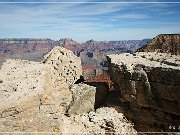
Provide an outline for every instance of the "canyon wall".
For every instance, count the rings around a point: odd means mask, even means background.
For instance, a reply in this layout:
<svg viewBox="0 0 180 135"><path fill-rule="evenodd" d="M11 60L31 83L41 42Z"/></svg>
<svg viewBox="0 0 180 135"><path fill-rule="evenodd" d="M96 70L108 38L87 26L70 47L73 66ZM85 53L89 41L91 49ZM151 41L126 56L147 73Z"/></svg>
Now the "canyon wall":
<svg viewBox="0 0 180 135"><path fill-rule="evenodd" d="M126 116L136 123L136 125L140 131L169 131L169 126L176 126L176 131L180 122L180 61L180 57L178 56L163 53L159 53L149 52L150 53L142 52L138 53L130 54L126 53L117 55L117 54L112 55L108 55L107 58L109 65L109 69L110 77L114 84L114 88L118 91L119 102L126 104L126 107L121 107L120 111L123 111Z"/></svg>
<svg viewBox="0 0 180 135"><path fill-rule="evenodd" d="M0 67L4 61L5 62L6 59L11 59L11 58L28 60L33 61L40 61L43 59L43 55L50 51L53 47L58 46L65 48L72 51L76 56L81 57L83 69L83 73L85 78L89 78L101 75L103 74L102 70L106 70L107 66L106 57L107 54L119 53L124 52L131 52L145 45L149 40L133 40L111 41L103 41L97 42L99 41L90 40L82 44L75 41L69 38L64 38L57 41L56 41L49 39L41 39L21 38L7 38L3 39L0 39Z"/></svg>
<svg viewBox="0 0 180 135"><path fill-rule="evenodd" d="M175 55L180 55L180 34L163 34L159 35L152 39L148 44L143 47L137 50L140 52L154 52L165 53L169 53Z"/></svg>

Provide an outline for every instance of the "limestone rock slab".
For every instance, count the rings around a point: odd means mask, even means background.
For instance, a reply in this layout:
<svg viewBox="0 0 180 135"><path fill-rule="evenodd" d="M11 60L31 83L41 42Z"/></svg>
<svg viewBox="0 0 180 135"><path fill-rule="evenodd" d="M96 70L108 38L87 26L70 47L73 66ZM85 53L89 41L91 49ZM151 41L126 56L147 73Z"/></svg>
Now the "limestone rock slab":
<svg viewBox="0 0 180 135"><path fill-rule="evenodd" d="M180 56L171 55L169 54L149 52L150 53L140 52L139 53L129 54L129 53L109 55L107 57L109 65L109 70L110 76L112 80L118 87L122 96L125 100L139 105L143 107L147 107L154 108L160 110L178 115L180 115L180 100L179 96L180 84Z"/></svg>

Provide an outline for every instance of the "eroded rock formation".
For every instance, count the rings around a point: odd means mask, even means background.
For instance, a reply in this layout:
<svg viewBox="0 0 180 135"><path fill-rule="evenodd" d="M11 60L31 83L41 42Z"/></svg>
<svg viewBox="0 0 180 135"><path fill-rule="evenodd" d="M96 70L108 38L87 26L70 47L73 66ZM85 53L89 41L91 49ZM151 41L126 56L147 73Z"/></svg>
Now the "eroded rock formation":
<svg viewBox="0 0 180 135"><path fill-rule="evenodd" d="M92 111L101 105L102 105L103 102L108 92L108 85L106 88L106 85L101 83L90 83L90 82L86 84L81 83L73 85L70 90L71 91L73 96L71 97L73 98L69 107L68 112L70 114L79 114L86 113Z"/></svg>
<svg viewBox="0 0 180 135"><path fill-rule="evenodd" d="M0 71L0 78L2 78L3 83L0 83L0 90L1 94L0 99L1 102L0 107L0 130L1 132L6 131L4 132L25 131L52 131L53 128L48 121L46 121L44 117L49 114L52 114L65 111L63 106L60 106L61 101L58 99L64 97L66 100L66 96L60 95L60 90L68 92L68 85L62 83L61 89L57 90L53 89L54 83L51 78L53 74L53 70L51 66L47 64L43 64L36 62L25 61L19 60L7 60L3 65ZM44 126L40 125L43 124ZM70 103L70 98L69 101ZM68 104L68 99L67 102Z"/></svg>
<svg viewBox="0 0 180 135"><path fill-rule="evenodd" d="M42 62L45 63L52 65L55 70L57 75L63 77L63 78L69 86L73 84L77 79L79 79L82 74L82 72L81 59L73 54L73 52L61 47L57 46L50 51L50 52L44 56L44 58Z"/></svg>
<svg viewBox="0 0 180 135"><path fill-rule="evenodd" d="M3 65L0 71L0 79L1 77L0 90L1 94L0 99L1 103L0 107L1 131L12 131L16 130L21 131L53 131L54 126L52 126L53 122L59 123L58 118L54 118L56 113L58 115L66 112L67 108L71 102L72 98L72 94L69 90L69 86L74 83L82 73L81 61L71 52L63 48L56 47L45 56L43 63L23 60L14 60L8 59ZM57 128L63 126L60 124L55 124ZM69 73L70 70L71 72L74 68L74 73ZM25 121L24 125L20 123L24 120ZM27 125L32 123L32 127ZM14 125L17 125L17 127L13 128ZM51 119L49 123L47 119ZM40 125L42 121L43 125ZM27 128L23 127L27 126ZM63 69L66 68L66 70Z"/></svg>
<svg viewBox="0 0 180 135"><path fill-rule="evenodd" d="M116 88L119 92L119 101L129 103L129 109L123 110L128 117L136 121L139 125L141 124L145 124L151 127L157 128L168 131L168 125L178 125L180 121L180 77L180 57L174 55L159 53L145 53L141 52L141 53L128 54L128 53L116 55L108 55L107 57L109 64L109 71L111 79L114 83ZM137 118L138 112L140 114ZM145 131L148 129L144 129Z"/></svg>
<svg viewBox="0 0 180 135"><path fill-rule="evenodd" d="M119 133L136 134L136 130L133 129L133 125L128 122L122 115L111 108L101 108L94 112L89 111L94 111L97 107L101 107L102 103L108 92L108 86L103 83L94 83L90 82L75 84L74 83L82 73L82 70L80 58L76 57L72 52L60 47L55 47L47 54L45 56L43 62L38 62L16 59L8 59L2 66L0 72L0 122L0 132L7 132L12 133L16 132L21 133L35 133L39 134L43 132L53 133L57 132L62 134L73 133L81 133L85 132L89 134L97 134L99 133L104 134L108 132Z"/></svg>
<svg viewBox="0 0 180 135"><path fill-rule="evenodd" d="M180 55L180 34L163 34L159 35L154 38L145 46L139 49L138 50L138 51L143 52L152 52L165 53L169 53L175 55Z"/></svg>

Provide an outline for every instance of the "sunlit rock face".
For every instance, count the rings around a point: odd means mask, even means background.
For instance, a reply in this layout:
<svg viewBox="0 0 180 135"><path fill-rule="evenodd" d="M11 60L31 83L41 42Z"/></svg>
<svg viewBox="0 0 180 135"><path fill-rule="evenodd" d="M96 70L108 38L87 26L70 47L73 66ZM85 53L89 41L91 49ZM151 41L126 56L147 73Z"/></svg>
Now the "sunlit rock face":
<svg viewBox="0 0 180 135"><path fill-rule="evenodd" d="M41 62L52 65L52 67L56 70L56 74L63 77L68 85L70 86L71 85L77 80L81 77L79 76L82 75L82 70L81 59L73 54L73 52L61 47L57 46L50 51L50 52L45 55L43 61Z"/></svg>
<svg viewBox="0 0 180 135"><path fill-rule="evenodd" d="M148 44L143 47L139 49L138 50L138 51L143 52L152 52L165 53L169 53L175 55L180 55L180 34L162 34L160 35L159 35L152 39Z"/></svg>
<svg viewBox="0 0 180 135"><path fill-rule="evenodd" d="M54 47L49 53L44 56L44 60L42 62L38 62L16 59L8 59L2 66L0 72L0 132L7 132L12 133L16 132L20 133L25 132L41 133L44 132L53 133L57 132L61 134L73 133L73 134L85 132L89 134L95 134L102 133L100 134L112 133L117 134L126 132L126 134L137 134L137 133L132 124L126 119L122 113L118 113L114 108L100 108L108 92L108 86L106 83L88 82L74 84L82 73L81 62L79 58L75 56L72 52L60 47Z"/></svg>
<svg viewBox="0 0 180 135"><path fill-rule="evenodd" d="M16 59L8 59L2 66L0 72L0 102L1 100L0 109L0 131L36 131L54 131L54 128L59 130L62 126L61 118L61 114L65 113L72 99L72 94L69 88L79 77L82 73L81 64L80 58L76 57L72 52L60 47L55 47L45 56L43 62L36 62L24 60Z"/></svg>
<svg viewBox="0 0 180 135"><path fill-rule="evenodd" d="M59 99L60 91L56 91L53 87L54 87L54 83L51 77L49 77L53 75L54 69L49 65L36 62L21 60L14 60L8 59L2 66L0 72L0 78L3 80L0 84L0 103L1 101L0 108L0 132L6 131L10 132L19 131L48 131L48 130L52 131L53 128L48 121L47 122L48 117L45 118L46 115L55 114L53 113L63 112L63 107L59 105ZM68 87L63 86L66 88L62 88L66 91ZM48 118L52 119L52 115ZM66 85L65 83L61 85ZM64 96L61 94L62 98ZM44 126L40 125L43 124Z"/></svg>
<svg viewBox="0 0 180 135"><path fill-rule="evenodd" d="M126 53L117 55L108 55L107 58L109 65L109 71L111 79L114 83L116 88L119 92L122 99L126 101L130 104L131 108L135 107L133 106L144 108L149 108L149 112L153 113L153 109L157 110L157 112L163 113L162 117L157 118L162 120L160 120L157 125L166 125L166 129L168 129L167 121L173 122L173 116L170 118L165 116L166 112L168 114L174 115L174 123L178 123L180 112L180 58L179 56L162 53L148 52L150 53L142 52L131 54ZM141 119L145 119L142 114ZM134 109L137 114L138 110ZM157 120L156 118L152 117L152 119ZM152 121L151 125L153 124L153 120ZM140 117L139 120L140 122Z"/></svg>

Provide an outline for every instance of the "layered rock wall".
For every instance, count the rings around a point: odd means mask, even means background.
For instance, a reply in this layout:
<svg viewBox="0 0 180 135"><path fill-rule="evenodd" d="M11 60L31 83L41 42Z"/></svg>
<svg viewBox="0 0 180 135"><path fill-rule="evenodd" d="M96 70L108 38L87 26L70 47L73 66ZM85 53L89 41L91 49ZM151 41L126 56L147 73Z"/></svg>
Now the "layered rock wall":
<svg viewBox="0 0 180 135"><path fill-rule="evenodd" d="M140 112L141 108L149 108L149 111L147 111L147 114L151 112L152 113L154 109L161 113L174 115L175 120L177 125L180 114L180 75L180 57L174 55L159 53L145 53L141 52L141 53L128 54L128 53L116 55L111 55L107 56L109 64L109 70L110 76L115 85L115 87L120 93L119 97L129 103L131 107L135 106L139 109L135 109L135 113ZM164 116L164 121L159 121L158 125L159 124L165 123L171 124L167 122L168 118ZM169 119L172 123L173 116ZM163 115L158 118L162 120ZM145 119L144 117L140 119ZM168 129L168 127L165 128Z"/></svg>
<svg viewBox="0 0 180 135"><path fill-rule="evenodd" d="M163 34L159 35L152 39L148 44L143 47L137 50L140 52L152 52L165 53L169 53L175 55L180 55L180 34Z"/></svg>

